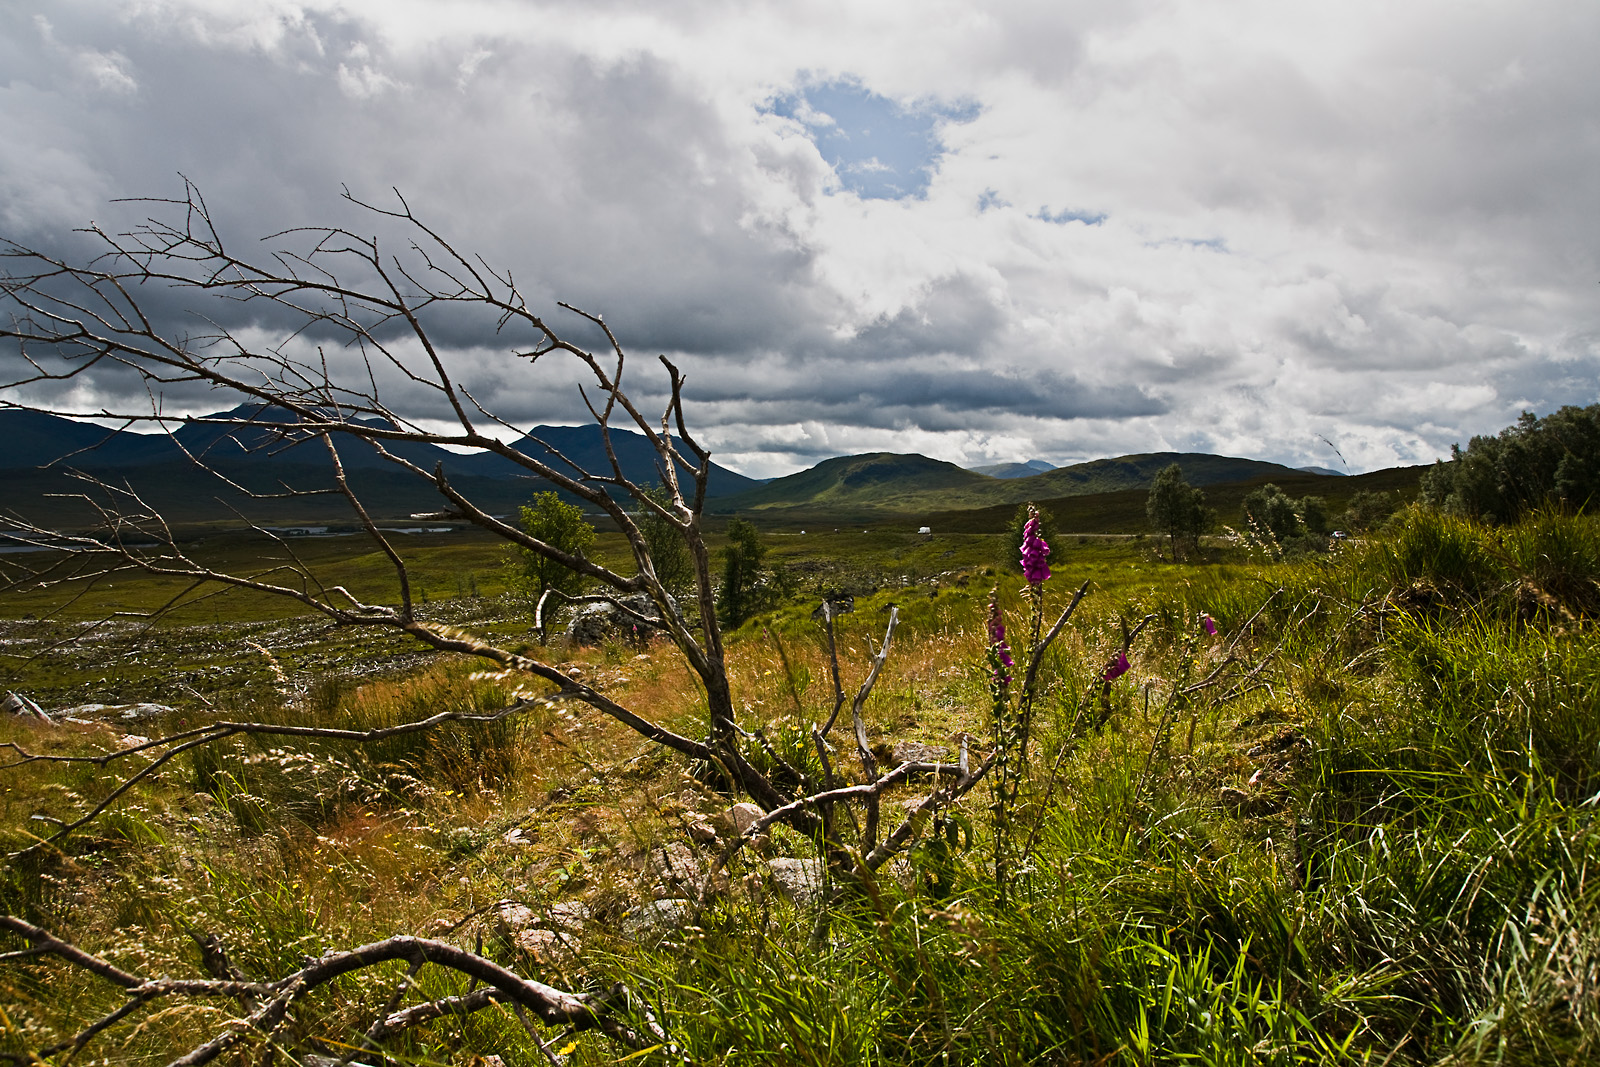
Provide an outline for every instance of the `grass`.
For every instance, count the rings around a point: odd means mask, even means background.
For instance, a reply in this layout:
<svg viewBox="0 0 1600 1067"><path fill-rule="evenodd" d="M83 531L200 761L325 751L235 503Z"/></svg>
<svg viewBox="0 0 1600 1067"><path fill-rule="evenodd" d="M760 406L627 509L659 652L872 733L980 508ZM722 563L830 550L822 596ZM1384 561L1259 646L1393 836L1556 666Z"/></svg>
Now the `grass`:
<svg viewBox="0 0 1600 1067"><path fill-rule="evenodd" d="M1505 531L1408 511L1391 531L1322 559L1269 565L1226 556L1186 565L1156 564L1140 542L1062 539L1046 608L1053 613L1086 577L1095 589L1046 665L1029 780L1017 807L1024 855L1003 895L995 884L985 789L819 924L813 910L787 902L755 854L741 859L709 909L655 941L625 935L624 914L660 893L646 857L661 844L694 847L691 827L718 819L735 798L710 792L685 765L589 710L571 706L377 747L246 745L201 755L141 790L60 852L5 867L0 904L122 964L150 973L199 973L193 932L219 932L248 973L281 974L303 956L408 930L458 940L544 981L579 989L624 980L676 1043L632 1063L1588 1064L1600 1046L1596 796L1600 794L1600 649L1594 635L1600 536L1592 520L1546 513ZM846 532L772 538L815 590L849 589L858 599L839 627L850 688L896 604L905 619L867 715L873 744L984 734L988 718L980 619L992 584L1016 620L1020 580L997 563L992 537ZM240 707L284 721L381 725L433 710L504 707L519 683L443 657L364 677L338 673L311 651L287 661L288 696L268 676L239 690ZM730 641L731 676L746 718L791 752L828 699L827 664L806 601L748 623ZM108 989L48 960L0 962L5 1053L35 1047L119 1002ZM688 674L662 647L561 650L564 666L678 729L696 731L701 703ZM388 1047L397 1063L468 1063L493 1052L512 1066L546 1062L511 1016L491 1010L413 1030ZM74 765L8 769L0 797L0 830L7 852L29 839L34 814L65 819L101 793L104 781ZM115 1027L85 1054L127 1063L164 1062L196 1043L232 1009L203 1004ZM299 1011L285 1046L347 1043L403 974L382 969L322 991ZM508 937L494 907L509 899L539 915L579 902L588 910L576 950ZM64 753L117 744L115 730L5 720L0 738ZM1125 676L1106 686L1099 674L1128 627L1148 618ZM623 1054L599 1036L579 1035L563 1055L573 1064L615 1063ZM772 834L770 854L809 856L812 844L787 831ZM425 969L426 994L466 990ZM291 621L232 619L228 626L269 628ZM1198 628L1202 611L1219 624L1215 639Z"/></svg>

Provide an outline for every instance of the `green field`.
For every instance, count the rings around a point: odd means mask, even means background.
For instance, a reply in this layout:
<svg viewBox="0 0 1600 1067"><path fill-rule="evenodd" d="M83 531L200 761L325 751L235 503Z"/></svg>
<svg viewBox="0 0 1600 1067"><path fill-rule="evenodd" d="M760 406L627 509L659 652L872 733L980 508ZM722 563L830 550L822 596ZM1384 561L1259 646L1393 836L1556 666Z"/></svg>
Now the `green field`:
<svg viewBox="0 0 1600 1067"><path fill-rule="evenodd" d="M780 866L815 855L815 843L782 826L741 854L700 905L665 929L641 930L639 907L685 893L653 864L660 848L702 871L740 795L593 708L570 703L373 742L238 737L176 757L81 830L45 850L15 853L96 804L138 762L14 764L0 785L0 907L139 975L205 976L196 938L215 932L242 973L265 981L313 957L405 932L439 938L560 989L629 988L623 1019L662 1030L635 1050L597 1032L542 1029L543 1052L509 1008L450 1013L384 1039L390 1063L655 1063L1586 1064L1600 1055L1600 888L1593 798L1600 793L1600 532L1593 520L1544 513L1499 530L1408 509L1386 531L1323 556L1272 564L1217 544L1183 565L1158 562L1149 539L1072 533L1057 538L1043 604L1051 618L1083 581L1091 591L1042 667L1031 758L1007 822L983 785L875 880L846 888L825 913L777 877ZM0 741L48 755L91 754L222 717L371 729L446 711L504 708L528 681L380 635L329 627L268 598L230 593L182 605L145 632L135 619L181 592L165 581L120 574L5 597L0 683L47 706L159 699L177 710L136 724L0 719ZM836 526L767 533L770 557L792 575L794 598L730 635L729 672L745 727L804 768L815 764L808 728L827 715L833 683L812 608L823 593L856 596L838 631L846 691L858 686L894 606L902 621L863 719L869 746L994 744L983 615L996 590L1014 650L1026 644L1026 595L997 535ZM272 1037L246 1036L240 1058L293 1063L350 1052L383 1006L470 994L470 979L394 961L309 993ZM531 643L525 604L504 595L504 549L477 534L395 535L432 618ZM63 959L0 956L0 1052L23 1061L125 1002L120 990ZM704 730L704 699L670 645L617 642L541 653L610 697L689 735ZM238 1000L173 998L140 1006L88 1039L81 1062L169 1063L245 1010ZM359 538L293 539L310 571L378 601L396 596L388 563ZM266 569L281 546L214 530L192 552L219 567ZM914 782L884 800L894 811L929 788ZM1129 670L1109 683L1101 675L1126 643ZM603 534L595 553L618 561L618 538Z"/></svg>

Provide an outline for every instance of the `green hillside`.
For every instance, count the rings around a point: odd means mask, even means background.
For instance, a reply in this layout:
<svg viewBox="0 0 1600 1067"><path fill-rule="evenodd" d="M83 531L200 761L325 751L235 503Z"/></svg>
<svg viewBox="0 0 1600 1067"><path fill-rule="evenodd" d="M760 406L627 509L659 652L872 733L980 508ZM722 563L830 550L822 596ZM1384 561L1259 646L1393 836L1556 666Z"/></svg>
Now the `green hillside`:
<svg viewBox="0 0 1600 1067"><path fill-rule="evenodd" d="M1096 460L1021 478L992 477L919 455L882 453L837 458L750 490L710 501L710 508L718 512L782 512L784 522L819 521L830 517L842 522L869 521L999 507L1012 507L1018 503L1135 490L1142 493L1162 469L1177 462L1189 483L1201 486L1263 478L1282 480L1309 479L1319 484L1333 480L1272 463L1204 454L1162 452Z"/></svg>
<svg viewBox="0 0 1600 1067"><path fill-rule="evenodd" d="M1009 483L1016 492L1008 498L1010 502L1114 492L1120 490L1147 488L1161 470L1176 463L1189 484L1199 486L1246 481L1250 479L1307 477L1304 473L1276 463L1199 453L1160 452L1096 460L1066 467Z"/></svg>
<svg viewBox="0 0 1600 1067"><path fill-rule="evenodd" d="M757 488L711 501L708 509L723 512L800 508L810 511L838 509L897 512L908 512L929 506L929 502L972 501L986 503L995 499L994 493L1010 483L920 455L878 453L829 459L810 469L777 479Z"/></svg>
<svg viewBox="0 0 1600 1067"><path fill-rule="evenodd" d="M1337 516L1357 491L1390 491L1407 503L1415 497L1422 473L1430 468L1424 465L1389 469L1348 477L1332 477L1295 471L1205 487L1208 505L1216 509L1222 523L1232 526L1240 525L1242 501L1252 490L1268 483L1275 484L1291 496L1320 495L1327 501L1329 516ZM1034 502L1051 512L1062 533L1136 533L1148 530L1145 508L1148 489L1142 487L1111 492L1049 498L1034 498ZM1015 512L1016 502L975 509L952 509L932 511L916 519L940 533L991 533L1003 531Z"/></svg>

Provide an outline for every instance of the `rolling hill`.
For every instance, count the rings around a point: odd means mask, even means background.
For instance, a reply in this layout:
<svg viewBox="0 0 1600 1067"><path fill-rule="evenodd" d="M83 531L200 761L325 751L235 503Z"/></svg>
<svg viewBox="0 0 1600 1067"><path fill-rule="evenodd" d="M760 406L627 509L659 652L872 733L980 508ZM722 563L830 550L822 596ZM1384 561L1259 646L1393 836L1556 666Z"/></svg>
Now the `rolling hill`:
<svg viewBox="0 0 1600 1067"><path fill-rule="evenodd" d="M1208 505L1216 509L1223 524L1240 526L1242 501L1253 490L1271 482L1293 497L1315 494L1324 497L1330 517L1337 517L1357 491L1389 491L1405 503L1414 499L1427 465L1385 469L1361 475L1338 477L1303 472L1263 475L1235 482L1211 483L1205 489ZM1101 493L1034 499L1035 503L1051 512L1061 533L1141 533L1149 530L1145 507L1149 488L1140 487ZM1016 510L1015 502L974 509L954 509L930 512L919 519L938 533L994 533L1004 530Z"/></svg>
<svg viewBox="0 0 1600 1067"><path fill-rule="evenodd" d="M994 477L922 456L881 453L829 459L810 469L770 481L758 488L717 498L710 507L716 513L757 512L794 520L839 510L846 521L969 510L1144 488L1166 467L1176 462L1191 485L1203 486L1261 478L1315 478L1280 464L1205 454L1164 452L1097 460L1014 479Z"/></svg>
<svg viewBox="0 0 1600 1067"><path fill-rule="evenodd" d="M800 508L808 510L835 508L903 513L924 507L926 499L984 499L991 489L1008 483L952 464L913 454L877 453L828 459L809 469L771 481L759 487L718 499L711 509L723 513Z"/></svg>
<svg viewBox="0 0 1600 1067"><path fill-rule="evenodd" d="M261 522L323 522L352 520L349 504L334 495L277 499L252 499L246 494L282 494L286 488L331 491L333 484L324 447L316 440L285 444L271 425L287 421L286 413L243 406L223 415L254 420L256 425L225 427L202 422L177 426L172 435L122 432L47 414L16 410L0 410L0 506L42 525L84 526L96 520L92 509L76 496L87 487L71 473L73 469L136 492L144 503L174 523L238 520L240 511ZM393 451L428 471L441 464L456 487L490 513L507 514L549 485L512 461L493 454L464 455L423 442L395 444ZM440 508L445 501L426 482L392 464L367 445L351 439L339 449L350 483L376 518L393 519ZM547 446L564 452L572 470L605 471L609 466L598 426L539 427L512 446L530 456L548 457ZM646 485L659 481L654 452L643 435L614 428L610 438L626 475ZM762 483L713 464L707 484L710 497L753 489ZM188 455L202 457L215 473L195 467Z"/></svg>

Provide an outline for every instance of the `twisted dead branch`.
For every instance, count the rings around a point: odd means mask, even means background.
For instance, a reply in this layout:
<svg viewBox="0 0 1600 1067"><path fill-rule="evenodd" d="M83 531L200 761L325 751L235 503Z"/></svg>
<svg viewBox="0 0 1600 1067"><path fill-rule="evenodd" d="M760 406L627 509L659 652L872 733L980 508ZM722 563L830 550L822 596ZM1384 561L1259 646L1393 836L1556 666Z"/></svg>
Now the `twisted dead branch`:
<svg viewBox="0 0 1600 1067"><path fill-rule="evenodd" d="M69 1050L75 1054L112 1026L129 1019L150 1004L169 997L255 999L257 1006L187 1053L171 1061L171 1067L195 1067L209 1062L252 1037L270 1041L288 1018L291 1007L315 989L348 974L398 960L410 962L413 976L425 963L443 967L483 983L484 987L466 995L438 998L401 1010L393 998L364 1038L373 1043L445 1014L477 1011L499 1000L516 1004L547 1026L563 1026L578 1030L597 1029L629 1049L640 1050L664 1043L666 1036L658 1031L644 1036L620 1019L618 1008L626 1008L630 994L619 985L602 994L570 993L517 974L478 954L445 942L403 935L343 951L331 952L274 981L254 982L214 978L148 978L133 974L16 916L0 915L0 927L28 941L30 955L52 955L84 969L125 990L126 1002L70 1036L31 1053L34 1061ZM15 1063L29 1062L29 1058L11 1056Z"/></svg>

